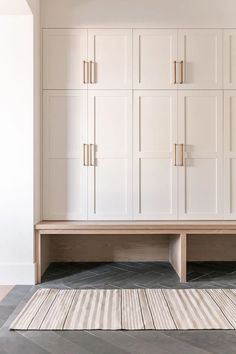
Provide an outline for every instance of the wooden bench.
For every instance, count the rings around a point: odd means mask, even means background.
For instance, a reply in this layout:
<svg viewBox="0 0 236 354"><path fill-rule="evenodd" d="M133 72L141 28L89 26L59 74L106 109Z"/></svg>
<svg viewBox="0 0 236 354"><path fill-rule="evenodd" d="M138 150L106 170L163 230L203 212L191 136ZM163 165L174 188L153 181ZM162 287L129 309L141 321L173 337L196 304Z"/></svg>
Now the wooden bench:
<svg viewBox="0 0 236 354"><path fill-rule="evenodd" d="M41 278L50 262L48 254L49 250L48 243L48 238L42 237L45 235L118 235L122 236L129 235L159 235L165 235L170 236L169 247L169 260L179 277L181 282L186 282L187 266L187 237L194 234L201 235L205 235L209 234L216 235L224 235L236 234L236 221L160 221L156 222L150 221L103 221L86 222L84 221L43 221L36 224L35 229L35 234L36 238L35 243L35 247L37 270L37 283L41 283Z"/></svg>

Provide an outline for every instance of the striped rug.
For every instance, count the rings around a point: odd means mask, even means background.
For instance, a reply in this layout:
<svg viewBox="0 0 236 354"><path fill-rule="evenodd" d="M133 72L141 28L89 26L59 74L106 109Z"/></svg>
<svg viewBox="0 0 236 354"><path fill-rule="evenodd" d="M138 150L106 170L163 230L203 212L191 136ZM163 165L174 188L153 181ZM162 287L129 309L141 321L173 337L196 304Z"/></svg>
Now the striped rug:
<svg viewBox="0 0 236 354"><path fill-rule="evenodd" d="M128 330L183 330L218 329L236 329L236 290L228 289L216 289L212 290L200 289L149 289L79 290L40 289L31 298L9 328L15 330Z"/></svg>

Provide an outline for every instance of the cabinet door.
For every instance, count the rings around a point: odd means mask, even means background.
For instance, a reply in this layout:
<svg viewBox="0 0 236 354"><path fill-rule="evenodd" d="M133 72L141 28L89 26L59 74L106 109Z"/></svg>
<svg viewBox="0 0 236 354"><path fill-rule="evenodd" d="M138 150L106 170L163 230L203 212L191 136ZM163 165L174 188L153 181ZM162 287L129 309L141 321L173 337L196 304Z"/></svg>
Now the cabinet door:
<svg viewBox="0 0 236 354"><path fill-rule="evenodd" d="M179 168L179 215L180 219L213 219L222 218L223 214L223 197L222 188L223 180L222 175L223 171L222 164L223 164L222 141L223 122L222 115L222 91L208 91L183 91L178 93L178 105L179 109L178 116L178 125L179 143L184 145L184 153L183 166Z"/></svg>
<svg viewBox="0 0 236 354"><path fill-rule="evenodd" d="M236 89L236 30L231 29L233 30L224 30L224 88L229 89Z"/></svg>
<svg viewBox="0 0 236 354"><path fill-rule="evenodd" d="M92 30L92 29L88 31L88 55L89 61L95 62L91 69L95 72L90 76L93 82L88 85L89 89L132 89L132 30L126 29L98 29Z"/></svg>
<svg viewBox="0 0 236 354"><path fill-rule="evenodd" d="M134 88L139 89L167 89L176 88L177 86L174 82L174 63L177 59L177 30L160 30L144 29L142 30L134 30L134 54L133 58L134 78Z"/></svg>
<svg viewBox="0 0 236 354"><path fill-rule="evenodd" d="M44 117L43 124L44 148L43 155L44 159L43 170L43 218L46 220L66 220L87 219L87 208L86 204L87 192L87 167L83 166L83 143L87 143L87 97L86 92L80 91L53 91L49 90L44 93Z"/></svg>
<svg viewBox="0 0 236 354"><path fill-rule="evenodd" d="M178 34L178 53L179 61L183 61L183 84L179 84L179 88L186 89L217 89L222 88L222 30L200 30L180 30Z"/></svg>
<svg viewBox="0 0 236 354"><path fill-rule="evenodd" d="M87 30L71 29L45 29L43 32L43 89L78 89L85 88L88 86L84 82L85 70L83 61L87 59Z"/></svg>
<svg viewBox="0 0 236 354"><path fill-rule="evenodd" d="M225 179L224 177L225 185L225 218L230 219L236 219L236 91L225 91L224 96L224 110L225 116L224 143L224 163Z"/></svg>
<svg viewBox="0 0 236 354"><path fill-rule="evenodd" d="M172 158L172 154L173 144L177 143L177 92L173 91L147 91L136 91L134 94L134 173L133 181L134 215L134 219L148 219L150 220L177 219L177 169Z"/></svg>
<svg viewBox="0 0 236 354"><path fill-rule="evenodd" d="M91 155L94 155L95 165L88 168L89 173L88 182L88 213L89 219L99 219L103 220L116 219L132 219L132 214L131 210L132 206L132 142L132 95L131 91L89 91L88 107L89 125L89 143L94 144L96 151L91 151Z"/></svg>

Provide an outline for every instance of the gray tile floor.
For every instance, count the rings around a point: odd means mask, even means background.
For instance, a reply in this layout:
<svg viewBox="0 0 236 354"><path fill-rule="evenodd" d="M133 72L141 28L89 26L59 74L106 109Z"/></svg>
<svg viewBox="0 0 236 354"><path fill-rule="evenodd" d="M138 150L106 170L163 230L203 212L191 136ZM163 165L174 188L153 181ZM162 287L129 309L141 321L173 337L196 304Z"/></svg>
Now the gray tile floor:
<svg viewBox="0 0 236 354"><path fill-rule="evenodd" d="M236 354L236 331L113 331L88 331L78 332L74 331L16 332L7 330L9 325L33 293L37 290L39 286L16 286L0 304L0 354L114 354L125 354L129 353L144 354ZM236 262L224 263L199 262L188 264L188 276L189 282L185 284L180 284L175 273L169 264L152 262L144 263L120 263L84 263L52 264L47 271L40 286L45 287L76 288L138 288L142 287L163 288L236 288Z"/></svg>

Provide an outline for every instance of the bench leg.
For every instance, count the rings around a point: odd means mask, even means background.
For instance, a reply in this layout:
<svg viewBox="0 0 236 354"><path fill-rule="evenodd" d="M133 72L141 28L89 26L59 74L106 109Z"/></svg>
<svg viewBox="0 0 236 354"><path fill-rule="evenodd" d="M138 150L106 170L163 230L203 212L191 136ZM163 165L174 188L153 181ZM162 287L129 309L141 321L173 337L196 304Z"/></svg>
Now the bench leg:
<svg viewBox="0 0 236 354"><path fill-rule="evenodd" d="M41 283L41 235L39 230L36 230L35 238L36 238L35 246L36 260L36 282L37 284Z"/></svg>
<svg viewBox="0 0 236 354"><path fill-rule="evenodd" d="M169 255L169 260L176 272L179 276L180 280L180 282L186 282L187 280L187 256L186 258L187 252L187 243L186 241L187 237L185 232L182 232L178 235L170 236Z"/></svg>

